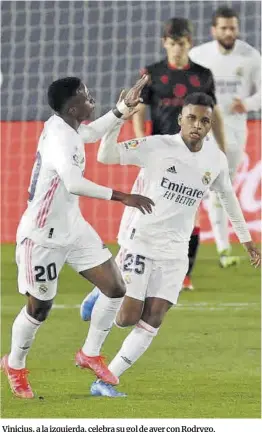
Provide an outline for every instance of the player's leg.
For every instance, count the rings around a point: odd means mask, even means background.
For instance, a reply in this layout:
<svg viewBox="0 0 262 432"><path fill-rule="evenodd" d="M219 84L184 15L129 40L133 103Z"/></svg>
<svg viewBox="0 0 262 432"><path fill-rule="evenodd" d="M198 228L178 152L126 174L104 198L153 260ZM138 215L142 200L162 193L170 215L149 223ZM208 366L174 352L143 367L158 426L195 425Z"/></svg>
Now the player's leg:
<svg viewBox="0 0 262 432"><path fill-rule="evenodd" d="M77 353L75 359L76 363L79 367L91 369L96 375L113 384L119 382L108 369L103 359L100 355L101 348L113 324L117 311L119 308L125 293L125 285L120 272L111 254L102 242L99 236L88 223L82 222L79 228L79 236L70 251L67 258L67 263L79 273L83 277L99 288L99 295L92 309L91 320L87 337L82 347Z"/></svg>
<svg viewBox="0 0 262 432"><path fill-rule="evenodd" d="M188 260L182 260L180 261L171 261L167 263L161 263L160 267L156 266L152 272L148 283L147 296L145 300L143 311L141 318L133 329L124 341L120 350L109 365L109 369L113 372L115 376L119 377L137 361L145 352L149 347L157 334L166 313L172 305L176 303L188 265ZM109 386L105 386L102 381L97 381L91 385L91 394L96 395L112 397L124 396L124 394L117 391Z"/></svg>
<svg viewBox="0 0 262 432"><path fill-rule="evenodd" d="M193 290L194 288L192 281L192 272L196 261L200 240L200 227L199 212L197 212L193 231L192 231L189 243L188 256L189 262L188 269L187 273L183 282L183 289L189 290Z"/></svg>
<svg viewBox="0 0 262 432"><path fill-rule="evenodd" d="M117 260L122 271L122 276L115 262L112 258L101 266L104 268L110 262L115 268L114 274L105 271L97 273L97 267L85 273L86 277L99 288L100 293L92 311L90 327L87 338L80 352L81 357L80 362L84 359L82 364L93 369L97 376L110 383L116 384L118 381L106 367L101 368L101 361L100 364L100 370L96 370L95 363L103 343L113 324L118 309L120 308L117 319L117 325L123 327L127 325L132 325L139 320L143 306L143 302L150 272L150 261L141 256L132 254L122 250L119 252ZM116 284L114 281L116 276L121 279L121 284L123 284L123 278L127 284L127 294L130 296L135 289L134 299L129 298L125 298L122 303L122 296L118 303L110 304L110 310L105 310L105 291L109 296ZM109 280L112 285L111 291L108 286ZM79 365L79 353L76 360ZM107 304L109 304L107 297Z"/></svg>
<svg viewBox="0 0 262 432"><path fill-rule="evenodd" d="M144 301L152 266L152 260L146 259L145 257L131 253L122 249L119 252L117 259L118 264L121 270L122 276L126 283L126 287L127 291L116 317L115 323L118 327L123 328L137 324L141 317L144 305ZM111 386L102 381L98 381L93 384L91 390L91 395L99 395L100 393L99 387L102 386L102 395L113 397L124 396L124 394L120 393Z"/></svg>
<svg viewBox="0 0 262 432"><path fill-rule="evenodd" d="M148 283L146 298L141 319L125 340L120 350L109 366L110 370L118 377L134 363L148 348L156 335L166 313L172 305L176 303L188 265L188 259L175 261L166 262L159 264L155 264L155 268L153 268Z"/></svg>
<svg viewBox="0 0 262 432"><path fill-rule="evenodd" d="M63 258L58 250L54 251L34 244L30 239L25 239L22 243L17 245L16 256L18 271L18 282L19 292L27 295L27 303L16 317L12 327L11 348L9 355L5 355L1 361L1 365L8 378L11 389L16 396L23 398L32 398L34 395L27 377L28 371L26 368L26 358L38 330L47 317L51 309L53 300L55 296L57 287L57 277L63 263Z"/></svg>
<svg viewBox="0 0 262 432"><path fill-rule="evenodd" d="M123 327L135 324L140 319L143 308L143 303L145 296L145 292L147 284L147 281L150 270L150 260L146 259L143 257L137 258L137 255L130 253L121 247L115 259L115 262L118 267L126 284L126 293L117 316L116 321L120 321L121 319L122 324L115 324ZM80 316L85 321L90 321L94 306L99 296L100 290L96 285L93 290L86 296L81 305L80 310ZM133 258L133 265L135 265L135 260L145 261L143 265L141 261L141 265L146 267L140 269L140 273L130 271L130 263Z"/></svg>

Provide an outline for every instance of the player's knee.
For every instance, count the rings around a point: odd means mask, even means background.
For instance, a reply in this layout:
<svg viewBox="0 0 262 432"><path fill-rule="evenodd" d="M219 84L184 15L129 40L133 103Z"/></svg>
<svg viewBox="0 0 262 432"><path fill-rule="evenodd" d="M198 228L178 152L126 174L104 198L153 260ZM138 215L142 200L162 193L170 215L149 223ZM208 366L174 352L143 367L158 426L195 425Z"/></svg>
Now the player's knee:
<svg viewBox="0 0 262 432"><path fill-rule="evenodd" d="M164 317L168 310L172 305L170 302L168 306L167 304L166 307L162 309L159 309L153 308L153 310L149 311L145 310L142 315L142 320L154 328L159 328L161 325L164 319Z"/></svg>
<svg viewBox="0 0 262 432"><path fill-rule="evenodd" d="M32 298L28 300L27 308L27 312L31 317L40 322L41 322L45 321L48 316L51 309L52 308L53 300L41 301L34 299L32 302Z"/></svg>
<svg viewBox="0 0 262 432"><path fill-rule="evenodd" d="M141 317L141 311L132 310L128 311L124 311L120 309L117 315L115 320L115 324L119 327L127 327L132 326L137 324Z"/></svg>
<svg viewBox="0 0 262 432"><path fill-rule="evenodd" d="M159 315L147 317L146 318L142 317L145 322L149 325L154 328L159 328L161 326L164 317L160 314Z"/></svg>
<svg viewBox="0 0 262 432"><path fill-rule="evenodd" d="M124 281L121 279L119 280L116 281L116 282L112 284L109 297L114 298L119 298L124 297L125 293L126 293L126 289Z"/></svg>

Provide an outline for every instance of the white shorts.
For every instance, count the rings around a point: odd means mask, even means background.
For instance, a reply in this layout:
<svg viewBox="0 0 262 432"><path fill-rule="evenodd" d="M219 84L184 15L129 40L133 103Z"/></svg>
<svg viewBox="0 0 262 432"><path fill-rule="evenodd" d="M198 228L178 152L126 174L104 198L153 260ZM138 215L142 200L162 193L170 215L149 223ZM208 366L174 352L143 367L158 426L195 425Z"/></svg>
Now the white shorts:
<svg viewBox="0 0 262 432"><path fill-rule="evenodd" d="M148 297L155 297L167 300L173 304L176 304L182 285L185 276L188 270L188 256L182 259L166 260L153 260L137 254L132 253L121 247L116 258L116 262L120 270L126 285L126 295L133 298L143 301Z"/></svg>
<svg viewBox="0 0 262 432"><path fill-rule="evenodd" d="M46 247L36 244L29 238L24 239L21 243L17 244L16 251L16 260L18 268L18 288L21 295L27 292L39 300L49 300L55 297L57 290L57 282L59 273L65 263L69 264L75 271L79 272L93 268L109 260L112 256L109 250L104 246L102 241L99 236L91 226L87 222L74 243L65 247L51 249L50 247Z"/></svg>

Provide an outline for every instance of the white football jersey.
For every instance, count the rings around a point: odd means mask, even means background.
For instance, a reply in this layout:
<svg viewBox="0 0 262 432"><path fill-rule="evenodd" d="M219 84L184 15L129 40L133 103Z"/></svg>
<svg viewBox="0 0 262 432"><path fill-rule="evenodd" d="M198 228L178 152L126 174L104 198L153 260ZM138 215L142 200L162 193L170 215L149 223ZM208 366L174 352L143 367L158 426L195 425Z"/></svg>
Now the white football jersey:
<svg viewBox="0 0 262 432"><path fill-rule="evenodd" d="M83 141L78 133L58 116L53 114L45 124L38 143L35 163L32 172L29 189L29 196L27 208L22 216L17 233L17 243L21 242L24 238L29 237L36 243L56 247L69 244L73 240L77 233L77 224L83 220L79 206L79 197L68 192L61 178L63 172L70 169L72 165L78 166L83 174L85 167L85 158L84 145Z"/></svg>
<svg viewBox="0 0 262 432"><path fill-rule="evenodd" d="M216 190L221 191L232 189L229 177L226 157L219 149L213 138L207 136L204 140L202 149L198 152L191 152L183 141L180 134L174 135L157 135L133 140L119 144L121 165L135 165L143 167L134 184L132 192L150 197L155 203L152 214L143 215L138 209L126 207L122 218L118 238L119 244L132 252L140 254L152 259L173 259L187 254L189 240L193 229L196 212L204 195L211 186Z"/></svg>
<svg viewBox="0 0 262 432"><path fill-rule="evenodd" d="M261 105L261 97L260 93L261 83L261 58L258 51L244 41L237 40L232 51L226 54L220 53L218 42L215 40L192 48L189 54L192 60L208 68L212 71L215 81L217 102L221 109L223 114L225 124L235 129L240 129L245 130L247 114L230 113L230 107L234 98L237 97L241 99L246 106L248 111L255 111L260 109Z"/></svg>

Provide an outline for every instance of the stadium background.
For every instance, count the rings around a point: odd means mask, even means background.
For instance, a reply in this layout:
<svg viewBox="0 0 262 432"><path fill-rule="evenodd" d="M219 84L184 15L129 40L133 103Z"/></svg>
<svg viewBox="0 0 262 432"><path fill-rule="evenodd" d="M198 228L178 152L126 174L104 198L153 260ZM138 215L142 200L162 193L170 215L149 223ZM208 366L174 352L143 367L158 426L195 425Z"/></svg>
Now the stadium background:
<svg viewBox="0 0 262 432"><path fill-rule="evenodd" d="M257 1L247 1L221 2L217 1L193 2L134 2L89 1L91 2L5 1L1 4L2 12L2 67L3 79L1 99L2 103L1 132L2 151L1 168L2 204L1 233L3 243L14 242L17 224L26 204L28 185L37 142L43 123L51 113L46 102L46 89L51 82L61 76L72 75L80 76L91 90L97 101L96 116L100 116L113 106L121 89L130 86L137 78L140 68L161 58L164 54L161 48L160 38L163 21L175 15L191 18L194 24L194 43L198 44L210 39L209 30L212 11L221 4L233 5L240 15L241 37L255 47L260 50L260 28L261 4ZM248 143L244 161L236 180L236 186L241 204L255 240L260 240L260 174L261 170L260 153L260 115L250 115ZM86 199L81 199L81 205L84 216L98 231L105 241L115 241L117 230L123 207L117 203ZM87 163L86 175L96 182L125 191L129 191L138 169L132 167L106 167L95 162L97 145L86 145ZM203 240L210 240L212 237L204 203L202 207L201 220ZM121 140L133 137L132 125L128 122L123 129L121 135ZM149 121L147 127L150 132Z"/></svg>

